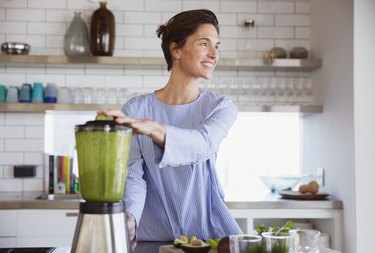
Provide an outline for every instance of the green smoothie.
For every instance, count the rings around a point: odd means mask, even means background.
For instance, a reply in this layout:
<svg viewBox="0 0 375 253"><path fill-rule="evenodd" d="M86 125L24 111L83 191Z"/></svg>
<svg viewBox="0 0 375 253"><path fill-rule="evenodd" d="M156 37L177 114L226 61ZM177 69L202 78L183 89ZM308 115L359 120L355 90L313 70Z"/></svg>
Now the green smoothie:
<svg viewBox="0 0 375 253"><path fill-rule="evenodd" d="M76 131L76 145L78 157L79 180L80 188L80 192L82 196L86 201L97 202L117 202L123 198L125 189L125 184L128 168L128 161L131 139L131 131L127 130L108 131Z"/></svg>

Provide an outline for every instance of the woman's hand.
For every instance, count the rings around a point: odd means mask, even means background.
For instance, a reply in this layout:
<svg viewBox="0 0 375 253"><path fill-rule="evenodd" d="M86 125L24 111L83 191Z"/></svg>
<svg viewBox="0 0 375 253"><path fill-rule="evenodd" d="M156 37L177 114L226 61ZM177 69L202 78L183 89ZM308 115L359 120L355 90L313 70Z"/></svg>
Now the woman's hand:
<svg viewBox="0 0 375 253"><path fill-rule="evenodd" d="M126 213L126 219L129 235L130 240L131 242L131 246L133 250L134 250L137 244L137 243L135 239L135 217L131 214L127 212Z"/></svg>
<svg viewBox="0 0 375 253"><path fill-rule="evenodd" d="M164 147L165 143L165 135L166 133L164 125L158 123L158 122L146 119L139 119L133 118L126 116L120 111L112 110L106 111L99 111L98 114L102 114L110 116L114 116L116 123L122 124L124 123L129 125L133 130L133 134L145 135L151 138L154 142L163 147Z"/></svg>

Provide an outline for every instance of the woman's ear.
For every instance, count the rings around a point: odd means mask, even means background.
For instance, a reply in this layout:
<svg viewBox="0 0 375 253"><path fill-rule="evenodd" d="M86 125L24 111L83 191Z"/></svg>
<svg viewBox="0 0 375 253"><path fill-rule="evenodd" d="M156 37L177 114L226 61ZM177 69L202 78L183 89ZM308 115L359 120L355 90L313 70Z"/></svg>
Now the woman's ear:
<svg viewBox="0 0 375 253"><path fill-rule="evenodd" d="M178 59L180 58L180 49L176 43L174 42L173 41L170 45L169 49L170 49L171 54L173 58Z"/></svg>

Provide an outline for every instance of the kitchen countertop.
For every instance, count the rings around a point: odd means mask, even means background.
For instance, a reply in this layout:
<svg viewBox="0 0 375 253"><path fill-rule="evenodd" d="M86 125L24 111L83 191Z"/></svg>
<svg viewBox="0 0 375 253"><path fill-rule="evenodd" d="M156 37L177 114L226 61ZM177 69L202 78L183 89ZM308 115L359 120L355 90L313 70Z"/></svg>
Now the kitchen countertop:
<svg viewBox="0 0 375 253"><path fill-rule="evenodd" d="M325 200L289 200L280 198L280 195L276 194L269 194L262 196L254 197L246 199L234 199L234 198L226 200L226 203L229 209L342 209L342 203L341 201L329 199ZM42 199L35 199L43 193L37 192L30 192L26 193L18 192L0 193L0 210L3 209L79 209L79 204L80 202L79 195L66 195L54 200Z"/></svg>
<svg viewBox="0 0 375 253"><path fill-rule="evenodd" d="M134 253L158 253L160 252L159 249L160 246L165 245L171 244L171 242L139 242L136 247ZM320 251L322 253L341 253L338 251L334 250L322 247L321 246ZM176 248L175 252L184 252L181 250L177 250Z"/></svg>

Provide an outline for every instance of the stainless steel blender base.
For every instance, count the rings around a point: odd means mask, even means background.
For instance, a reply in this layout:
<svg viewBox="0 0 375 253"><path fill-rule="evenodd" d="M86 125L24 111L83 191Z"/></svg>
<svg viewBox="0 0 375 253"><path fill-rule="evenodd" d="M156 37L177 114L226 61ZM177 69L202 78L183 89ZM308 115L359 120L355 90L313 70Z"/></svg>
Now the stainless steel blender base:
<svg viewBox="0 0 375 253"><path fill-rule="evenodd" d="M82 209L78 218L74 237L71 252L74 253L131 253L131 250L124 212L108 214L98 214L82 213Z"/></svg>

